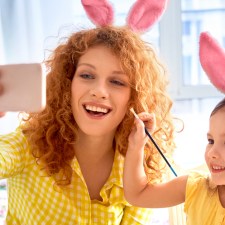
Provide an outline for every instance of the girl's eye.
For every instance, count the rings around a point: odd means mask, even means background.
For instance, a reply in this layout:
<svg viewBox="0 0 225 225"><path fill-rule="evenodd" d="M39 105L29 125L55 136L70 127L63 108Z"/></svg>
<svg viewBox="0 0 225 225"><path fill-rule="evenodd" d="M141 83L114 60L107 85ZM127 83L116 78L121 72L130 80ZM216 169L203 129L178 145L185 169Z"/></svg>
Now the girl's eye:
<svg viewBox="0 0 225 225"><path fill-rule="evenodd" d="M111 83L112 83L119 86L125 86L125 83L121 81L117 80L112 80Z"/></svg>
<svg viewBox="0 0 225 225"><path fill-rule="evenodd" d="M214 144L214 140L212 139L208 139L208 144Z"/></svg>
<svg viewBox="0 0 225 225"><path fill-rule="evenodd" d="M93 75L84 73L85 74L80 74L80 77L84 79L94 79L94 76Z"/></svg>

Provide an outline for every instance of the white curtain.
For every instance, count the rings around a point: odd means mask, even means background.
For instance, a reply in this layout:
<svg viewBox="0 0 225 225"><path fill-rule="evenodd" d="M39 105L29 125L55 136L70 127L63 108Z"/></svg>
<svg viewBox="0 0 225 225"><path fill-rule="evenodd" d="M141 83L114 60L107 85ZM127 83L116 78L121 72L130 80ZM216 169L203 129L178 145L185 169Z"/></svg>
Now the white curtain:
<svg viewBox="0 0 225 225"><path fill-rule="evenodd" d="M35 61L40 61L40 51L43 47L41 42L43 39L43 32L41 14L40 1L32 0L27 1L15 0L1 0L1 36L3 53L3 63L15 63Z"/></svg>
<svg viewBox="0 0 225 225"><path fill-rule="evenodd" d="M85 20L80 19L84 17L84 11L81 5L81 2L76 0L4 0L0 0L0 60L1 60L0 64L17 63L38 62L43 61L46 53L45 49L56 45L62 30L68 32L72 31L70 27L77 26L82 20L83 24Z"/></svg>
<svg viewBox="0 0 225 225"><path fill-rule="evenodd" d="M81 27L93 26L86 16L80 0L4 0L0 0L0 64L22 63L41 62L46 58L50 50L51 50L58 44L60 37L66 36L75 29ZM0 119L0 134L9 132L15 129L18 124L17 113L7 113L5 117Z"/></svg>

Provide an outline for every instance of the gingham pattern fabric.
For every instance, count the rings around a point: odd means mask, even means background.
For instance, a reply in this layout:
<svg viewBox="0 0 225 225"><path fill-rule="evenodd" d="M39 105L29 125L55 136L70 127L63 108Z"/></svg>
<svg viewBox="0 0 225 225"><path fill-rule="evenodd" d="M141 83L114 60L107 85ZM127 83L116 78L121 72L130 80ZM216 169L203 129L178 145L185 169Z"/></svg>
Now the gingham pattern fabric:
<svg viewBox="0 0 225 225"><path fill-rule="evenodd" d="M109 224L114 225L122 225L149 224L152 213L151 209L144 209L130 206L124 199L122 184L123 165L124 161L123 156L116 151L113 167L110 177L102 189L100 193L102 197L103 201L90 200L87 188L78 163L76 159L73 160L72 167L74 171L71 186L64 188L60 188L54 185L54 178L46 176L36 163L30 152L29 146L26 139L19 128L16 131L8 135L0 136L0 179L7 178L8 192L8 211L6 220L8 225L61 225L66 224L70 225L74 224L81 225L105 225Z"/></svg>

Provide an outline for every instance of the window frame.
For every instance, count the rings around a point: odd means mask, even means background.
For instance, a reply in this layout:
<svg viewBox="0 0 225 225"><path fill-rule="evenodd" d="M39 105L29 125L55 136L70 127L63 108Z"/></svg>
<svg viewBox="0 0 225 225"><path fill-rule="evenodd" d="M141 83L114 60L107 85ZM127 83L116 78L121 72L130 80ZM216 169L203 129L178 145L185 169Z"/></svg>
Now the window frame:
<svg viewBox="0 0 225 225"><path fill-rule="evenodd" d="M182 100L195 98L219 97L223 95L211 84L207 85L184 85L182 79L183 79L182 62L183 57L182 54L182 14L181 1L173 0L169 0L167 8L159 24L159 32L160 36L159 38L160 54L163 59L166 63L170 75L169 79L170 83L169 88L169 92L174 100ZM200 62L198 62L200 69L201 67ZM203 30L200 32L207 31L208 30ZM200 42L197 39L196 42Z"/></svg>

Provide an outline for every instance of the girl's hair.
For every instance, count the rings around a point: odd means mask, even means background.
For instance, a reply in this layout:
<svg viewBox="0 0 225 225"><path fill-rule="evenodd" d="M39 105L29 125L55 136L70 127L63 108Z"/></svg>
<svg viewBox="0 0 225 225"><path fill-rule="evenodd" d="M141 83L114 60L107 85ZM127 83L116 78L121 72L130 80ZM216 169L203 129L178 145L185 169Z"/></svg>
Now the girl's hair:
<svg viewBox="0 0 225 225"><path fill-rule="evenodd" d="M210 118L212 116L221 109L225 107L225 98L224 98L215 106L210 115Z"/></svg>
<svg viewBox="0 0 225 225"><path fill-rule="evenodd" d="M72 113L71 106L71 84L79 59L89 48L99 45L103 45L109 48L118 58L125 73L129 76L131 88L131 97L128 109L132 106L137 113L144 111L155 113L156 117L157 130L153 134L155 140L163 152L170 155L174 148L173 135L173 127L172 118L170 112L173 103L167 94L166 89L168 83L167 78L166 71L158 59L152 47L141 39L139 35L133 32L128 27L119 27L107 26L87 30L83 30L72 34L65 43L59 45L46 62L46 66L49 71L47 77L47 104L45 109L39 113L31 113L22 125L22 129L32 147L32 154L43 167L49 176L54 176L58 185L66 185L70 184L72 175L71 161L75 156L73 145L77 137L77 125ZM160 156L152 143L147 142L145 152L145 167L151 181L161 178L162 172L165 166L162 161ZM121 154L125 155L128 147L128 136L131 130L134 117L129 109L126 114L116 132L114 142L114 148L119 150Z"/></svg>

